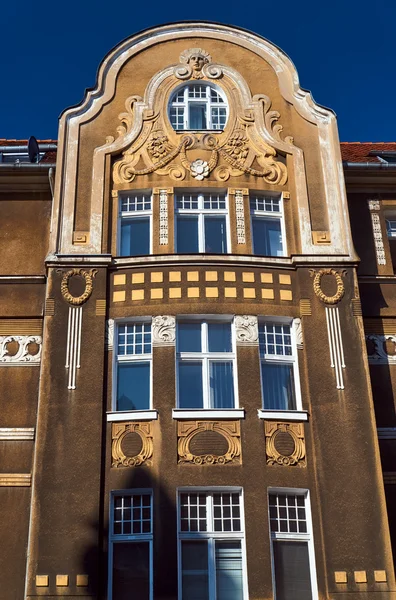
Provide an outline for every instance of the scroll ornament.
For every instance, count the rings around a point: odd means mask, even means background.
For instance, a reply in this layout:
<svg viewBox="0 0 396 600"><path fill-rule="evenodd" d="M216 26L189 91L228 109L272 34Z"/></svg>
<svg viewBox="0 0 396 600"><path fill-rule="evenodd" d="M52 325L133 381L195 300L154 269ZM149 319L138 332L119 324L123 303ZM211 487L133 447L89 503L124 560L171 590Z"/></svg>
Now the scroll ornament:
<svg viewBox="0 0 396 600"><path fill-rule="evenodd" d="M302 423L279 423L271 421L265 421L266 452L268 465L295 466L306 467L306 462L305 457L306 453L305 449L304 428Z"/></svg>
<svg viewBox="0 0 396 600"><path fill-rule="evenodd" d="M0 336L0 364L5 364L9 365L16 364L39 364L41 359L42 341L42 336L8 335L6 336Z"/></svg>
<svg viewBox="0 0 396 600"><path fill-rule="evenodd" d="M242 315L236 315L235 320L236 340L238 344L247 345L247 344L254 345L258 345L258 321L256 316Z"/></svg>
<svg viewBox="0 0 396 600"><path fill-rule="evenodd" d="M205 421L186 421L178 423L178 447L179 463L192 463L196 465L222 465L228 462L240 462L241 447L240 434L240 425L238 421L225 421L221 422ZM223 437L228 447L226 451L222 454L208 453L204 452L199 454L191 452L191 446L195 438L205 432L213 432Z"/></svg>
<svg viewBox="0 0 396 600"><path fill-rule="evenodd" d="M154 346L159 346L174 345L176 336L176 320L174 316L157 316L152 319L152 340Z"/></svg>
<svg viewBox="0 0 396 600"><path fill-rule="evenodd" d="M130 422L128 423L112 423L112 467L134 467L139 466L146 462L147 463L152 456L153 452L153 442L151 432L151 423ZM124 446L127 436L132 436L138 440L137 453L133 456L126 455Z"/></svg>

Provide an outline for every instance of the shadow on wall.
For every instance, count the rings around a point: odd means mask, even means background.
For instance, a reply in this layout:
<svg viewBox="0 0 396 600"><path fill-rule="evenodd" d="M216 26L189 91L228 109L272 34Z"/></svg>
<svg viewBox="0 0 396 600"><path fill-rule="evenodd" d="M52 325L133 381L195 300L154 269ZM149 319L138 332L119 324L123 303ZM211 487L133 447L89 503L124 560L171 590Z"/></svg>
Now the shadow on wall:
<svg viewBox="0 0 396 600"><path fill-rule="evenodd" d="M101 600L151 600L178 600L177 513L175 502L152 475L147 467L132 467L124 471L129 471L127 479L123 477L124 485L123 489L112 490L112 502L103 501L104 523L91 523L98 535L98 546L89 548L85 554L84 563L85 572L89 575L89 594ZM182 600L204 600L210 598L209 586L216 587L216 600L243 600L241 548L239 541L217 538L212 545L205 536L193 531L193 538L184 540L181 559L182 567ZM193 519L201 507L191 506L189 516ZM151 506L153 519L153 530L150 525ZM108 522L106 514L109 510L113 514ZM150 560L154 567L150 573ZM149 595L152 587L153 595Z"/></svg>

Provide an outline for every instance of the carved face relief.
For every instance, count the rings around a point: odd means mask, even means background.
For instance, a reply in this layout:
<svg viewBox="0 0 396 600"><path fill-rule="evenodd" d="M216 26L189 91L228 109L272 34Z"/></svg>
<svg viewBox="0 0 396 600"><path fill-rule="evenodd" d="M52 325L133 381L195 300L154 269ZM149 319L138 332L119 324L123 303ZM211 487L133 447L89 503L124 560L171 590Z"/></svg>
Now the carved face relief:
<svg viewBox="0 0 396 600"><path fill-rule="evenodd" d="M205 63L205 61L204 57L198 54L192 54L188 60L188 63L194 71L201 71Z"/></svg>

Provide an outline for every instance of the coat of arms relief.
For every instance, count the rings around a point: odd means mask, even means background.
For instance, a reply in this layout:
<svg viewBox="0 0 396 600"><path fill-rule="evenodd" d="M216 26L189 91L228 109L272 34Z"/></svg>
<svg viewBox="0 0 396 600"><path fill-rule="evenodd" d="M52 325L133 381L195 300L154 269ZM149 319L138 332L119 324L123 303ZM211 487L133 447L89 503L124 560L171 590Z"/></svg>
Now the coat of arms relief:
<svg viewBox="0 0 396 600"><path fill-rule="evenodd" d="M283 186L287 181L288 176L285 157L277 153L275 147L277 140L283 146L293 144L292 137L281 138L282 126L278 123L280 116L278 112L271 109L271 100L265 95L252 96L243 78L234 70L224 65L213 63L210 55L201 48L191 48L180 54L180 64L168 68L154 76L148 86L144 99L136 96L128 98L126 105L127 111L119 115L121 123L117 130L120 137L124 137L126 149L121 159L116 161L113 167L113 180L116 185L130 183L140 176L154 173L167 176L176 181L183 181L187 175L199 181L212 177L218 181L227 181L231 176L236 177L246 174L256 177L269 184ZM169 108L170 100L179 89L191 84L206 85L224 95L227 108L227 121L216 129L200 128L177 128L171 122Z"/></svg>

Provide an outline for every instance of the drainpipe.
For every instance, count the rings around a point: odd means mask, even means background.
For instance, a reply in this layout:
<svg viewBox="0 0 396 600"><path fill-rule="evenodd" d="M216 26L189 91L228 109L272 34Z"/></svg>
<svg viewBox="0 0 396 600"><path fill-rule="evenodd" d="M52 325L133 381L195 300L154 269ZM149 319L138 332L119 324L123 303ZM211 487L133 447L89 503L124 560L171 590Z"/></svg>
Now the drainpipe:
<svg viewBox="0 0 396 600"><path fill-rule="evenodd" d="M392 170L396 171L396 163L378 163L366 162L358 163L343 161L343 165L344 169L351 170L358 169L381 170Z"/></svg>

